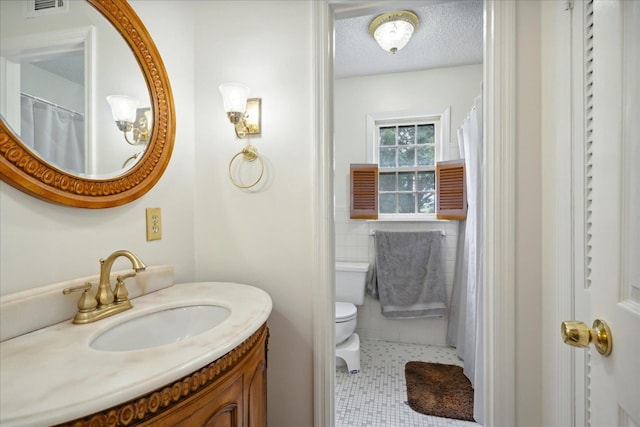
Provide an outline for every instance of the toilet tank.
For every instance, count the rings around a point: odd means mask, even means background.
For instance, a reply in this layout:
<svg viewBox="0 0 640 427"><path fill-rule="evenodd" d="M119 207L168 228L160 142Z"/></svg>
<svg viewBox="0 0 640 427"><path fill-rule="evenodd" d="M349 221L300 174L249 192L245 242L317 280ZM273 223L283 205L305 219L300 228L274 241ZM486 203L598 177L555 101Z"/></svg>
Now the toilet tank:
<svg viewBox="0 0 640 427"><path fill-rule="evenodd" d="M336 264L336 282L335 297L337 302L349 302L358 305L362 305L364 301L365 287L367 274L369 267L369 263L363 262L342 262L338 261Z"/></svg>

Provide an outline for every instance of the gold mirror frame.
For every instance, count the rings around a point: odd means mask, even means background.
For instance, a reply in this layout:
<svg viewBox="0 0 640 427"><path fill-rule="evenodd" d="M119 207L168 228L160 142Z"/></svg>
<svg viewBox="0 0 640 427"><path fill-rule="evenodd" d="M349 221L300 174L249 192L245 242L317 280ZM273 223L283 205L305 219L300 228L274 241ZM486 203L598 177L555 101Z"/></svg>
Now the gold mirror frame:
<svg viewBox="0 0 640 427"><path fill-rule="evenodd" d="M0 119L0 179L18 189L33 196L54 203L75 207L96 209L114 207L128 203L142 196L153 187L167 167L173 148L175 133L175 110L170 84L163 62L151 37L138 16L129 4L122 0L86 0L110 22L123 37L135 56L147 83L154 115L152 136L141 160L127 172L116 177L105 179L93 179L73 175L49 164L31 153L4 123Z"/></svg>

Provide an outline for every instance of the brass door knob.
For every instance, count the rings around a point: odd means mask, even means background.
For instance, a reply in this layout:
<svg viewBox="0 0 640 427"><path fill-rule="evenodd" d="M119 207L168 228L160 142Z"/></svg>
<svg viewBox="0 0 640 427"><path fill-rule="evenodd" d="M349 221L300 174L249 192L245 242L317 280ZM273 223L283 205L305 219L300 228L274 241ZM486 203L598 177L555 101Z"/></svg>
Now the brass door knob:
<svg viewBox="0 0 640 427"><path fill-rule="evenodd" d="M564 343L575 347L586 348L592 342L599 353L605 356L610 355L612 350L612 338L610 329L606 322L597 318L593 323L593 327L589 328L585 323L576 321L565 321L561 323L561 332Z"/></svg>

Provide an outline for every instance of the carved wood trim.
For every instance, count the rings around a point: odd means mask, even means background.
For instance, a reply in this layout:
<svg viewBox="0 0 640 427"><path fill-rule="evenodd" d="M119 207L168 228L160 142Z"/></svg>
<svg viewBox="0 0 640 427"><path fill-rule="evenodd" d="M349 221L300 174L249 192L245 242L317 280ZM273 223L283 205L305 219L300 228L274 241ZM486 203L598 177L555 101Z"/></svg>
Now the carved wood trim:
<svg viewBox="0 0 640 427"><path fill-rule="evenodd" d="M124 174L110 179L92 179L70 174L51 165L34 155L4 123L0 120L0 178L14 187L33 196L54 203L85 208L105 208L117 206L130 202L140 197L152 188L159 179L166 168L172 152L175 134L175 115L173 97L168 77L160 55L151 37L135 12L126 1L114 0L86 0L94 7L114 26L130 47L139 65L147 83L154 115L152 135L148 148L139 163Z"/></svg>
<svg viewBox="0 0 640 427"><path fill-rule="evenodd" d="M265 352L268 345L269 331L266 323L247 339L228 353L210 364L168 385L150 392L137 398L94 414L55 426L86 427L108 426L112 427L137 425L184 401L219 379L242 361L259 343L264 342Z"/></svg>

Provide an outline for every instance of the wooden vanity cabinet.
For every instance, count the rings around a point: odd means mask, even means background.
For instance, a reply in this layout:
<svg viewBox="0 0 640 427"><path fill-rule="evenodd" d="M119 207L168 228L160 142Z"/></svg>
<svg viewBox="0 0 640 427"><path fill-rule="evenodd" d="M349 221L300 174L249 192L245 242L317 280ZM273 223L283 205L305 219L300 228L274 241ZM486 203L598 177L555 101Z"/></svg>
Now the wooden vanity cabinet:
<svg viewBox="0 0 640 427"><path fill-rule="evenodd" d="M222 357L203 368L173 383L130 401L95 414L61 425L78 427L83 426L151 426L266 427L267 381L267 357L268 329L265 323L259 330L237 347Z"/></svg>

